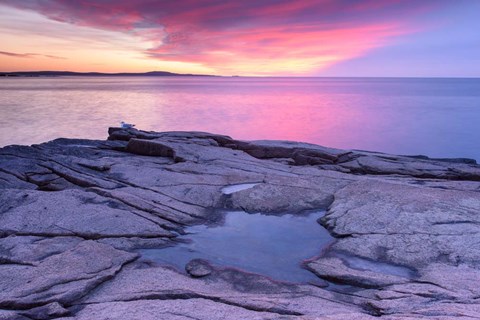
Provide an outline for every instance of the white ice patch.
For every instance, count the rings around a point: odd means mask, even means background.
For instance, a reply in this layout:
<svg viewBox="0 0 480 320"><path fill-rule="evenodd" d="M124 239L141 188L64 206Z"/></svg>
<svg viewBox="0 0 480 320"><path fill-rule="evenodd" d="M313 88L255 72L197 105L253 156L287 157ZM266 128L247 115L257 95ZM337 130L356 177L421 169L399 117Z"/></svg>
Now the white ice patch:
<svg viewBox="0 0 480 320"><path fill-rule="evenodd" d="M227 195L240 191L252 188L261 183L247 183L243 184L239 184L227 186L223 188L222 189L222 193Z"/></svg>

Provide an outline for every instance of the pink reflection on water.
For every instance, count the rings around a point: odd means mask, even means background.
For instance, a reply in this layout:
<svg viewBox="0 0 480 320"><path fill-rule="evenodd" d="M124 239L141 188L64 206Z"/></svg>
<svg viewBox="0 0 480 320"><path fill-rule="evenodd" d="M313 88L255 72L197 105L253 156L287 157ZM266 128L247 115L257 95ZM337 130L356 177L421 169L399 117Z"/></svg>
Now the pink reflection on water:
<svg viewBox="0 0 480 320"><path fill-rule="evenodd" d="M480 82L473 80L425 80L269 78L150 78L146 77L106 78L58 78L0 79L0 145L38 143L61 137L99 139L106 139L108 126L118 126L121 120L136 124L139 129L161 131L204 131L228 135L234 138L249 140L270 139L304 141L337 148L374 150L400 154L424 154L441 157L480 157L475 143L480 137L476 126L480 121Z"/></svg>
<svg viewBox="0 0 480 320"><path fill-rule="evenodd" d="M178 101L183 100L185 104L171 103L165 103L164 97L158 97L157 105L162 105L162 111L156 114L156 122L151 119L143 127L166 130L198 130L226 134L239 139L252 140L269 139L303 141L328 145L347 147L354 136L368 133L362 129L375 119L373 112L352 105L353 95L344 95L312 92L308 93L266 89L248 94L232 94L228 92L218 92L214 95L207 93L195 93L195 99L183 93L169 99Z"/></svg>

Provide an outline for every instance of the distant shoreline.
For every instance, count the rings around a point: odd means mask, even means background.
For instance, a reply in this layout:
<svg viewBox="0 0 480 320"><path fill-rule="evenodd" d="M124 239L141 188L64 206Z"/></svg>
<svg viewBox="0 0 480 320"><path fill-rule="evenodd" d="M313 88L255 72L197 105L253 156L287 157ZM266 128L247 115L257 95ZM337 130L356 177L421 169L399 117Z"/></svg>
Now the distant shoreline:
<svg viewBox="0 0 480 320"><path fill-rule="evenodd" d="M71 76L115 76L113 77L121 76L148 76L153 77L184 76L209 77L220 77L215 75L191 74L182 74L174 73L163 71L156 71L140 73L112 73L90 72L82 72L60 71L24 71L20 72L0 72L0 77L48 77Z"/></svg>
<svg viewBox="0 0 480 320"><path fill-rule="evenodd" d="M18 77L18 78L41 77L60 77L64 76L83 77L201 77L224 78L300 78L337 79L388 79L392 80L397 79L432 79L436 80L447 79L459 79L478 80L480 77L429 77L403 77L367 76L251 76L229 75L188 74L173 73L164 71L155 71L140 73L130 73L126 72L116 73L88 72L55 71L22 71L20 72L0 72L0 78Z"/></svg>

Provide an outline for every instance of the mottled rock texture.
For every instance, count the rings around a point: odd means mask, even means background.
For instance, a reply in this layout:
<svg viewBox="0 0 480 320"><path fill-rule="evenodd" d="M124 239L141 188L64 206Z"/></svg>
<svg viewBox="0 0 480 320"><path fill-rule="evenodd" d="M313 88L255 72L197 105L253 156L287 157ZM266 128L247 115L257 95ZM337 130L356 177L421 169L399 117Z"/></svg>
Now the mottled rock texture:
<svg viewBox="0 0 480 320"><path fill-rule="evenodd" d="M421 156L396 156L373 152L338 150L305 143L278 141L238 141L226 136L197 132L148 132L131 129L110 128L108 141L60 139L34 146L10 146L0 149L0 319L369 319L480 319L480 167L469 159L431 159ZM222 223L222 208L272 214L297 213L315 209L327 210L321 222L337 240L321 254L307 261L305 267L317 276L331 283L326 289L313 284L280 283L261 276L230 268L211 265L206 261L192 261L185 272L139 258L136 249L171 246L188 225ZM226 194L222 191L226 186L251 183L249 188Z"/></svg>

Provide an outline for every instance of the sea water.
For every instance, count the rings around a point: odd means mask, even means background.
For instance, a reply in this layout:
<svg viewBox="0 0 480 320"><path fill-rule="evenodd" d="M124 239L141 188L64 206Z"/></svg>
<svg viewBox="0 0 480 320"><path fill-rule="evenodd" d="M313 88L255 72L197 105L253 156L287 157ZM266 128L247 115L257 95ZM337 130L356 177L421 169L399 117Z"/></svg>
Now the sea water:
<svg viewBox="0 0 480 320"><path fill-rule="evenodd" d="M118 126L121 121L137 124L138 128L157 131L188 130L204 131L229 135L237 139L279 139L309 142L337 148L371 150L397 154L422 154L434 157L468 157L480 160L480 129L480 79L392 78L265 78L221 77L40 77L36 78L0 78L0 145L38 143L60 137L106 139L108 126Z"/></svg>

